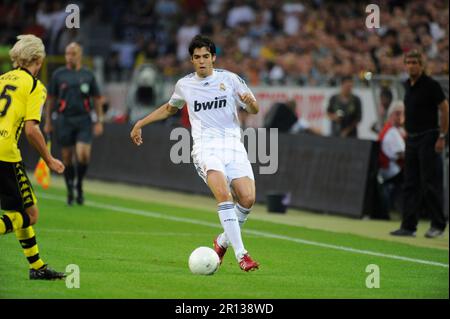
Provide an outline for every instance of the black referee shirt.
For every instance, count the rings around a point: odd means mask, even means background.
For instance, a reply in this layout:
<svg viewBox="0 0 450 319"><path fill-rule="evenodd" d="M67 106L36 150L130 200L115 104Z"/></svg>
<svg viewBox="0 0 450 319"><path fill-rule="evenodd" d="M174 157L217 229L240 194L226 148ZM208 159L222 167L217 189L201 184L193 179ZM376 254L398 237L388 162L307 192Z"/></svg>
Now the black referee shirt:
<svg viewBox="0 0 450 319"><path fill-rule="evenodd" d="M415 134L439 128L438 117L438 105L446 99L445 95L439 83L430 77L423 73L412 87L409 78L405 84L405 95L404 99L405 109L405 127L407 132Z"/></svg>
<svg viewBox="0 0 450 319"><path fill-rule="evenodd" d="M63 66L54 71L48 89L48 94L56 98L57 108L59 112L63 112L65 116L75 116L89 113L94 106L91 97L96 97L100 95L98 85L93 72L83 66L78 70L73 70Z"/></svg>

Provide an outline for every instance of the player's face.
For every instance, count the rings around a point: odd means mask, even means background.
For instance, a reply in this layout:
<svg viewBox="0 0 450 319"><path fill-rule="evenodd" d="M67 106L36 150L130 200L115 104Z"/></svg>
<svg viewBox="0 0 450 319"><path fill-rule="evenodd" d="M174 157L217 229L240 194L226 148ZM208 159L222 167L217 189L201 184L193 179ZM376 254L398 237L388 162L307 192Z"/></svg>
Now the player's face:
<svg viewBox="0 0 450 319"><path fill-rule="evenodd" d="M67 65L72 69L76 68L80 63L81 65L81 49L78 47L74 45L69 45L66 49L65 53L65 57Z"/></svg>
<svg viewBox="0 0 450 319"><path fill-rule="evenodd" d="M406 69L410 77L414 77L418 76L421 72L422 70L422 66L417 58L406 58L405 63Z"/></svg>
<svg viewBox="0 0 450 319"><path fill-rule="evenodd" d="M203 48L195 48L191 59L195 69L196 73L201 77L206 77L212 74L213 66L213 64L215 60L215 56L210 53L206 47L201 47Z"/></svg>

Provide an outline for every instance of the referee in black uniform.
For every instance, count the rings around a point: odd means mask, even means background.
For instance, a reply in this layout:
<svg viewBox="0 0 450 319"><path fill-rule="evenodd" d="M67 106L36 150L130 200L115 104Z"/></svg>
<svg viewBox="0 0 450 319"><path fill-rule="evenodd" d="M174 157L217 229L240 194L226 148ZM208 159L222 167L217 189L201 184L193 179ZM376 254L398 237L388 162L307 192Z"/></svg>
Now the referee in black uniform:
<svg viewBox="0 0 450 319"><path fill-rule="evenodd" d="M433 238L443 235L446 225L446 221L443 210L443 166L442 155L445 145L445 139L448 129L449 106L443 91L438 82L425 74L422 55L418 50L412 50L405 55L404 61L409 77L405 84L405 95L404 99L405 109L405 126L407 133L404 176L404 195L403 216L401 228L390 233L396 236L415 236L420 212L422 207L428 210L431 218L431 226L424 236L428 238Z"/></svg>
<svg viewBox="0 0 450 319"><path fill-rule="evenodd" d="M82 47L76 43L70 43L66 48L65 52L66 66L58 68L53 74L49 86L48 98L46 112L46 122L43 130L48 133L54 130L51 118L52 109L56 108L58 116L55 122L56 140L62 148L62 159L66 169L64 173L67 189L67 203L72 206L74 199L74 188L77 192L76 200L79 205L84 203L83 188L83 179L86 173L90 159L93 134L97 136L103 133L103 121L102 98L93 72L82 66ZM96 113L96 122L93 126L90 112L94 109ZM74 151L76 156L76 167L73 163Z"/></svg>

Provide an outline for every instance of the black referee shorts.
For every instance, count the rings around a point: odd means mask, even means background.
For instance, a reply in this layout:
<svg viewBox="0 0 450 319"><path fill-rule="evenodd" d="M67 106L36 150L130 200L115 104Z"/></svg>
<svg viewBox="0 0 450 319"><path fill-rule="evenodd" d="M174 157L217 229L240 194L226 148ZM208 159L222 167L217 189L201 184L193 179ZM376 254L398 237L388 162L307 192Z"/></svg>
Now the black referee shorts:
<svg viewBox="0 0 450 319"><path fill-rule="evenodd" d="M22 162L6 162L0 161L0 205L2 210L18 211L23 213L25 209L32 206L37 203L37 201L31 184L26 174L24 166Z"/></svg>
<svg viewBox="0 0 450 319"><path fill-rule="evenodd" d="M56 136L58 144L64 147L68 147L76 145L76 143L81 142L87 144L91 144L93 139L93 134L92 121L89 114L69 116L59 114L56 120Z"/></svg>

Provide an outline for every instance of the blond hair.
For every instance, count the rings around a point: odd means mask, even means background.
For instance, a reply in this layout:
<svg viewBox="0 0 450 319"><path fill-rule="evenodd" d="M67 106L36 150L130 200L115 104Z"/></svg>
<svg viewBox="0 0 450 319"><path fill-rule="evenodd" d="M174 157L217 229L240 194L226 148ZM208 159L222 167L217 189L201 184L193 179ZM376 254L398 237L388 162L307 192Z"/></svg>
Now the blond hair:
<svg viewBox="0 0 450 319"><path fill-rule="evenodd" d="M19 35L17 38L18 40L13 47L9 52L10 57L13 63L13 67L27 67L31 65L36 61L45 58L45 47L41 39L34 35L28 34L26 35Z"/></svg>

